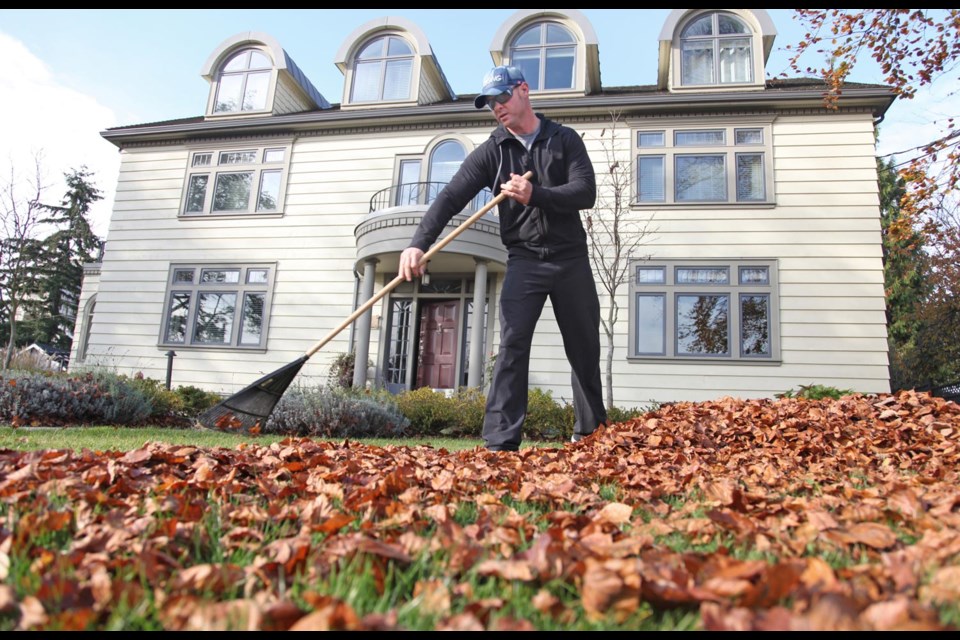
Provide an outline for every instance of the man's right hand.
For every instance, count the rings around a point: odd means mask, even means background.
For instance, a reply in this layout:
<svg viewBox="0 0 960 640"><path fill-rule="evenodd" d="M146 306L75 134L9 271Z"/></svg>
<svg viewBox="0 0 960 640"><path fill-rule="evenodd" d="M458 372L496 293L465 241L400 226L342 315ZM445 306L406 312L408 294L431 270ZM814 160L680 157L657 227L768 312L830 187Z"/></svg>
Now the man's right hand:
<svg viewBox="0 0 960 640"><path fill-rule="evenodd" d="M421 250L414 247L410 247L401 252L399 263L399 274L403 276L406 281L410 281L415 277L421 277L426 270L425 267L420 265L420 261L425 253Z"/></svg>

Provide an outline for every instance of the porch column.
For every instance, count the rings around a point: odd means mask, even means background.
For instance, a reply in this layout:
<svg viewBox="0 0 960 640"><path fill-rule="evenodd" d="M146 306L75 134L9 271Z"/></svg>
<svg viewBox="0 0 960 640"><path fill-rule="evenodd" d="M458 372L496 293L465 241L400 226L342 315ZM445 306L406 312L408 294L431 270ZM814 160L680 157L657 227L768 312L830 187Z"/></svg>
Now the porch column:
<svg viewBox="0 0 960 640"><path fill-rule="evenodd" d="M355 366L352 384L354 388L364 388L367 380L367 363L369 355L369 347L371 332L371 325L372 309L369 309L356 319L356 337ZM362 300L358 301L362 305L372 298L374 290L376 267L379 260L375 258L370 258L364 261L364 271L362 283Z"/></svg>
<svg viewBox="0 0 960 640"><path fill-rule="evenodd" d="M475 259L476 265L474 279L473 314L467 386L479 388L482 382L483 346L486 290L487 286L487 260Z"/></svg>

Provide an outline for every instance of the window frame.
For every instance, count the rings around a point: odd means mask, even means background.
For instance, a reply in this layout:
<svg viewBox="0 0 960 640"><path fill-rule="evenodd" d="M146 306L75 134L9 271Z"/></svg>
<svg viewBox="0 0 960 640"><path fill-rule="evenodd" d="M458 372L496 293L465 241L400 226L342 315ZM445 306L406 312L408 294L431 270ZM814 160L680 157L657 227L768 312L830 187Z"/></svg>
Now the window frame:
<svg viewBox="0 0 960 640"><path fill-rule="evenodd" d="M181 349L266 351L270 314L277 262L191 262L187 263L170 263L168 273L157 347ZM230 342L207 342L197 339L196 330L200 296L204 294L237 294L230 327ZM250 295L263 294L259 339L256 344L243 342L243 313ZM188 298L182 341L168 339L173 317L171 312L174 298L187 294ZM201 282L203 272L238 272L237 282ZM267 271L264 282L251 282L251 272ZM178 279L178 274L191 272L191 282Z"/></svg>
<svg viewBox="0 0 960 640"><path fill-rule="evenodd" d="M631 261L630 268L628 338L627 361L632 362L658 361L739 364L777 364L781 363L778 260L764 258L720 259L648 259ZM680 353L677 315L681 296L725 296L727 300L727 347L725 353ZM743 353L744 325L741 308L746 297L767 297L766 317L769 354ZM655 297L662 300L662 331L660 350L639 351L638 319L641 315L638 299L642 297ZM678 282L677 274L680 269L711 270L724 270L728 276L727 282ZM766 271L766 282L742 282L744 269L760 269ZM638 282L639 270L652 272L658 269L662 274L661 279Z"/></svg>
<svg viewBox="0 0 960 640"><path fill-rule="evenodd" d="M392 206L404 206L429 205L436 197L447 182L439 180L434 184L431 180L435 175L435 152L451 142L458 144L464 153L457 170L475 148L473 142L458 134L454 135L446 134L431 140L421 153L407 154L398 154L395 159L393 184L397 186L392 201ZM490 188L485 188L470 202L475 211L486 204L493 198ZM416 183L403 182L405 176L416 172L418 176ZM426 189L412 189L403 185L429 185ZM411 167L409 174L403 170L407 167Z"/></svg>
<svg viewBox="0 0 960 640"><path fill-rule="evenodd" d="M683 89L692 89L746 87L756 86L762 82L762 69L758 63L758 57L763 53L762 40L754 25L746 17L732 11L716 10L706 10L690 16L682 25L678 25L674 49L674 56L676 87ZM749 79L725 82L721 80L722 48L723 42L732 42L736 40L747 40L749 48L747 64ZM711 71L713 80L709 82L693 82L689 78L685 79L687 66L684 60L685 44L698 42L707 43L712 54ZM718 23L721 16L732 18L742 24L746 30L746 33L726 34L719 33ZM695 22L706 17L711 19L711 34L703 36L684 36L684 32Z"/></svg>
<svg viewBox="0 0 960 640"><path fill-rule="evenodd" d="M545 94L571 91L577 89L579 68L581 64L581 55L582 43L573 29L556 20L540 20L524 24L511 38L507 48L510 64L521 69L530 88L532 94ZM548 65L551 59L550 53L571 48L572 52L569 57L571 62L569 86L545 88L548 77ZM518 45L517 42L521 36L535 28L540 30L539 43ZM550 28L560 29L570 38L569 42L550 43L548 38ZM537 70L535 78L530 72L530 68L535 60ZM529 56L535 52L536 56Z"/></svg>
<svg viewBox="0 0 960 640"><path fill-rule="evenodd" d="M351 75L347 96L349 105L369 105L381 103L388 104L406 103L415 99L417 88L418 61L417 48L404 33L397 32L380 32L363 41L356 49L351 59ZM407 96L400 98L384 98L390 77L390 64L400 61L409 60L409 75L407 79ZM379 65L377 89L377 97L370 99L356 99L358 73L358 68L362 65L371 65L375 63ZM360 59L360 54L372 44L379 40L384 40L384 53L376 57ZM391 38L401 41L408 49L409 53L391 55L389 51L389 44Z"/></svg>
<svg viewBox="0 0 960 640"><path fill-rule="evenodd" d="M188 148L188 157L178 215L178 219L207 219L212 217L247 216L267 217L282 216L284 212L285 196L292 152L292 140L269 140L241 146L196 146ZM246 207L242 209L213 210L220 177L231 174L250 174L250 187ZM275 209L260 210L260 203L263 196L264 177L280 173L279 183L275 185L278 192ZM205 178L202 208L188 210L193 200L195 180ZM254 152L255 162L220 163L225 154L242 154L246 152ZM283 150L282 161L267 161L267 155Z"/></svg>
<svg viewBox="0 0 960 640"><path fill-rule="evenodd" d="M277 72L275 62L267 48L259 46L247 46L233 52L224 59L217 72L212 101L209 108L211 115L217 117L253 114L268 113L272 110L272 102L277 80ZM249 81L251 76L258 76L267 74L267 78L262 108L248 109L243 109L243 99L246 94ZM237 109L231 110L223 110L219 108L222 84L225 77L240 79L240 91L241 103ZM242 55L250 56L251 52L257 53L266 58L270 66L232 70L225 69Z"/></svg>
<svg viewBox="0 0 960 640"><path fill-rule="evenodd" d="M775 205L772 130L772 118L734 121L721 121L707 125L689 122L631 122L632 176L633 191L631 195L631 206L636 208L659 207L685 207L696 208L707 207L768 208ZM723 162L725 196L721 199L695 199L685 200L678 198L677 160L688 158L703 158L722 156ZM741 199L739 187L740 160L749 156L759 156L763 174L758 186L763 194L759 197ZM657 193L649 181L641 182L641 165L655 159L660 159L661 183L656 184L662 197L640 200L646 193ZM723 144L677 145L677 134L705 133L722 132ZM762 141L745 140L742 134L759 132ZM646 144L641 147L641 139L652 140L659 137L663 145Z"/></svg>

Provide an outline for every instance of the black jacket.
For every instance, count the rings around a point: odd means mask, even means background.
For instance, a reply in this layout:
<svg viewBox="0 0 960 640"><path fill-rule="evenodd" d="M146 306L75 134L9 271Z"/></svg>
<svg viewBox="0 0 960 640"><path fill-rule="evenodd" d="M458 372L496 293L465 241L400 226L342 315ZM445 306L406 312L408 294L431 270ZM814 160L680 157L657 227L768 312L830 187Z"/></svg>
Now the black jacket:
<svg viewBox="0 0 960 640"><path fill-rule="evenodd" d="M495 195L499 193L501 183L508 182L511 172L520 175L532 169L533 193L527 206L508 198L499 204L500 234L509 255L533 257L543 260L588 256L586 236L579 211L592 208L596 199L596 181L593 166L581 137L573 130L537 114L541 121L540 131L529 150L501 125L465 159L461 167L427 210L409 245L427 251L453 216L458 213L485 187L490 187Z"/></svg>

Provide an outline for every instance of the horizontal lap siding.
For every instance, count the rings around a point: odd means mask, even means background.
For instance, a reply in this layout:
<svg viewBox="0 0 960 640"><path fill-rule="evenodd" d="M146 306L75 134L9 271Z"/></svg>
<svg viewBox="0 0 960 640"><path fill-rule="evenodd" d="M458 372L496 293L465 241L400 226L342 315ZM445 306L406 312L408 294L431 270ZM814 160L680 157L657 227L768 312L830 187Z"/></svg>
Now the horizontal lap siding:
<svg viewBox="0 0 960 640"><path fill-rule="evenodd" d="M752 258L777 259L779 271L781 363L763 363L683 361L627 361L628 285L619 288L620 314L614 337L614 404L630 407L653 399L664 401L713 399L720 396L766 397L807 384L816 383L868 392L888 391L887 354L877 186L872 124L868 116L809 117L780 117L773 124L775 207L671 208L632 208L628 214L637 221L651 218L652 238L640 251L655 259ZM530 385L550 388L555 397L570 398L569 366L561 348L562 343L549 303L535 334ZM605 166L596 128L582 127L598 172ZM604 375L607 339L601 328L602 368ZM598 285L604 319L608 306L605 290Z"/></svg>
<svg viewBox="0 0 960 640"><path fill-rule="evenodd" d="M267 352L175 350L173 385L196 385L230 393L296 358L350 315L356 285L353 269L356 258L355 227L367 214L372 194L393 184L397 156L422 153L444 129L382 132L346 137L327 135L301 137L292 146L283 217L178 218L188 153L184 147L124 151L97 298L96 319L88 353L121 371L165 379L168 347L157 346L170 262L276 262ZM619 289L620 318L615 332L614 401L618 406L636 406L648 401L703 400L728 395L763 398L811 382L872 392L888 390L879 222L872 126L869 116L779 117L773 125L773 172L776 207L632 208L628 215L642 221L652 216L651 239L640 251L655 258L776 258L779 269L781 363L627 361L628 287ZM549 301L534 338L530 383L566 400L570 397L569 369ZM310 360L301 372L301 382L323 382L334 357L348 349L349 326ZM605 164L597 137L606 123L578 124L599 173ZM460 132L477 145L489 136L490 126ZM487 354L496 349L499 306L492 298L493 345L485 345ZM374 328L369 356L377 362L380 331ZM608 303L604 290L598 286L605 318ZM392 274L378 274L378 289ZM629 130L618 127L626 146ZM606 357L606 335L600 340Z"/></svg>
<svg viewBox="0 0 960 640"><path fill-rule="evenodd" d="M112 365L119 372L140 372L149 377L165 380L169 347L157 345L164 312L166 284L170 263L255 262L276 263L276 271L266 352L175 349L172 381L174 385L196 385L230 393L297 358L351 315L356 284L353 272L356 255L354 228L367 215L372 194L393 184L396 155L422 153L438 132L374 133L345 139L334 136L307 136L294 141L282 217L229 216L182 219L178 217L189 150L179 147L124 151L116 200L98 292L96 318L88 360ZM301 381L324 382L335 355L347 351L351 327L347 327L309 361L300 374ZM477 144L489 133L474 135ZM377 357L375 341L370 356Z"/></svg>

